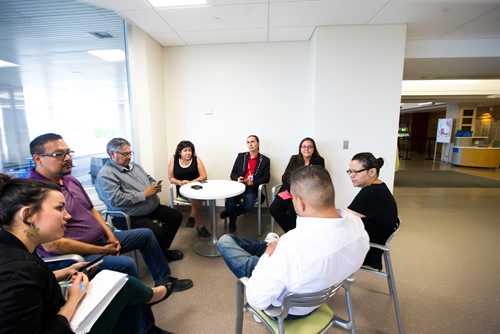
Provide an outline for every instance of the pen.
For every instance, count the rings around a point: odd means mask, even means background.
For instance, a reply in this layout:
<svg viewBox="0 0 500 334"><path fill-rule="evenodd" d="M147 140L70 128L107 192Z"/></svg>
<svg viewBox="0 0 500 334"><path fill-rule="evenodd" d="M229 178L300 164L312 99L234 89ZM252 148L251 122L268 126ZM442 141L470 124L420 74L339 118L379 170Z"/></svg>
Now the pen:
<svg viewBox="0 0 500 334"><path fill-rule="evenodd" d="M83 285L83 280L81 280L80 283L80 289L81 291L85 291L84 284Z"/></svg>

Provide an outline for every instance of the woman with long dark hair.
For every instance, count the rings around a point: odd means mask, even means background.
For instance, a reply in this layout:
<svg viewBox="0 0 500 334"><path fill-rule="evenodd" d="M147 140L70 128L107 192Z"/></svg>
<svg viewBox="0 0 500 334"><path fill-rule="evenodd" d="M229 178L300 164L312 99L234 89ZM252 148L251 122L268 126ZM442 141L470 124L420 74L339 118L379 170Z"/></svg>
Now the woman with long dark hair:
<svg viewBox="0 0 500 334"><path fill-rule="evenodd" d="M206 228L203 218L202 211L202 205L203 201L194 199L189 199L185 198L179 193L179 189L182 185L193 182L205 181L207 178L207 174L203 162L196 154L195 148L192 142L184 140L177 145L175 153L168 166L169 181L177 186L177 197L191 203L191 212L188 221L187 226L190 227L196 226L197 231L199 236L204 237L210 237L211 235Z"/></svg>
<svg viewBox="0 0 500 334"><path fill-rule="evenodd" d="M278 194L277 194L270 207L270 212L274 219L281 227L285 233L295 228L297 215L293 207L291 194L290 193L290 177L293 172L302 166L317 165L325 167L324 159L320 155L317 149L315 141L311 137L307 137L302 139L299 145L299 151L297 155L292 155L282 177L282 185Z"/></svg>
<svg viewBox="0 0 500 334"><path fill-rule="evenodd" d="M85 296L90 281L85 274L76 271L86 263L77 263L67 268L52 272L36 254L35 250L37 246L63 237L66 221L71 218L65 208L65 200L58 184L35 180L15 179L0 173L0 333L73 333L69 324L81 299ZM133 277L128 277L127 282L114 298L91 329L90 333L140 333L141 308L144 303L154 304L165 299L173 292L173 286L162 285L154 288L149 288ZM67 301L63 296L58 282L72 276L72 285L68 289Z"/></svg>

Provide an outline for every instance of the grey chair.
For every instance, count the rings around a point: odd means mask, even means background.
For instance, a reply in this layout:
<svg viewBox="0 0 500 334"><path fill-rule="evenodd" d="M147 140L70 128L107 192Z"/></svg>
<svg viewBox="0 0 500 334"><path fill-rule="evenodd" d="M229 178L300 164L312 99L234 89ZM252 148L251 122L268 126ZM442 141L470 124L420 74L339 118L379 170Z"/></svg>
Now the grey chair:
<svg viewBox="0 0 500 334"><path fill-rule="evenodd" d="M281 188L282 184L278 184L273 187L272 188L272 200L273 202L276 196L279 192ZM271 232L274 232L274 229L275 221L270 212L271 220Z"/></svg>
<svg viewBox="0 0 500 334"><path fill-rule="evenodd" d="M251 313L261 321L271 333L287 334L324 333L332 326L337 325L352 332L350 333L356 333L350 296L350 282L347 280L331 287L315 293L311 293L297 294L291 293L285 296L282 307L271 307L265 310L260 310L255 308L244 302L244 288L248 279L246 276L237 281L236 325L235 330L235 334L241 334L243 327L243 314L247 312ZM331 309L326 303L331 301L341 287L345 288L349 320L345 320L335 315ZM286 320L290 307L301 307L319 307L309 315L299 319L293 320Z"/></svg>
<svg viewBox="0 0 500 334"><path fill-rule="evenodd" d="M268 184L264 183L259 185L255 205L257 205L258 212L257 215L257 219L258 229L257 227L258 235L261 236L262 234L262 199L261 201L262 195L262 191L264 190L266 204L268 209L269 209L269 205L267 189L267 185ZM224 226L226 230L227 228L227 218L225 218L224 221Z"/></svg>
<svg viewBox="0 0 500 334"><path fill-rule="evenodd" d="M173 210L175 207L175 205L186 206L191 206L191 203L185 198L178 195L176 185L172 184L171 183L169 187L170 199L170 206ZM208 205L207 201L203 201L205 211L207 211Z"/></svg>
<svg viewBox="0 0 500 334"><path fill-rule="evenodd" d="M393 269L390 254L390 248L389 246L390 242L399 230L399 223L398 226L391 236L389 237L384 245L374 243L370 243L370 247L377 248L383 251L383 255L385 266L385 271L378 271L362 267L361 269L362 271L381 276L383 276L387 279L388 287L390 294L393 298L394 305L399 333L404 334L404 327L402 321L398 299Z"/></svg>
<svg viewBox="0 0 500 334"><path fill-rule="evenodd" d="M66 254L64 255L54 256L42 258L43 261L47 263L57 262L62 261L71 260L69 261L80 262L85 262L85 259L81 256L77 254Z"/></svg>

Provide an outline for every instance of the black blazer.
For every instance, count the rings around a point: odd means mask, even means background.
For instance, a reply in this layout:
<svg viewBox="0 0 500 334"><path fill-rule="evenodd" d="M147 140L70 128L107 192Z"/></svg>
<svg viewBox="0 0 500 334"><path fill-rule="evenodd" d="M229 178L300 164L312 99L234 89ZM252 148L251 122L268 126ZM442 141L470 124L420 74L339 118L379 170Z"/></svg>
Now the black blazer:
<svg viewBox="0 0 500 334"><path fill-rule="evenodd" d="M66 318L58 314L59 310L66 303L54 275L44 262L36 255L30 253L21 241L7 231L0 230L0 333L24 333L28 334L39 333L73 333Z"/></svg>
<svg viewBox="0 0 500 334"><path fill-rule="evenodd" d="M269 183L270 177L270 159L267 157L259 153L253 180L255 190L260 184ZM244 153L239 153L234 163L230 176L231 180L236 181L240 176L243 177L246 173L249 156L249 152L242 152Z"/></svg>

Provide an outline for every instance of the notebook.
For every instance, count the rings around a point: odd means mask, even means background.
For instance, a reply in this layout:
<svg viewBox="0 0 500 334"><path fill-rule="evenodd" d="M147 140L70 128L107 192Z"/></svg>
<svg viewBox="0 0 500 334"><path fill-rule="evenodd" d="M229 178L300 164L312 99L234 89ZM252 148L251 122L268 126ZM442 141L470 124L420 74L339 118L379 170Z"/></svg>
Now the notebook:
<svg viewBox="0 0 500 334"><path fill-rule="evenodd" d="M94 324L115 296L118 293L128 280L127 274L117 272L108 270L102 270L90 281L87 293L79 304L70 322L71 329L77 334L81 334L88 333Z"/></svg>

